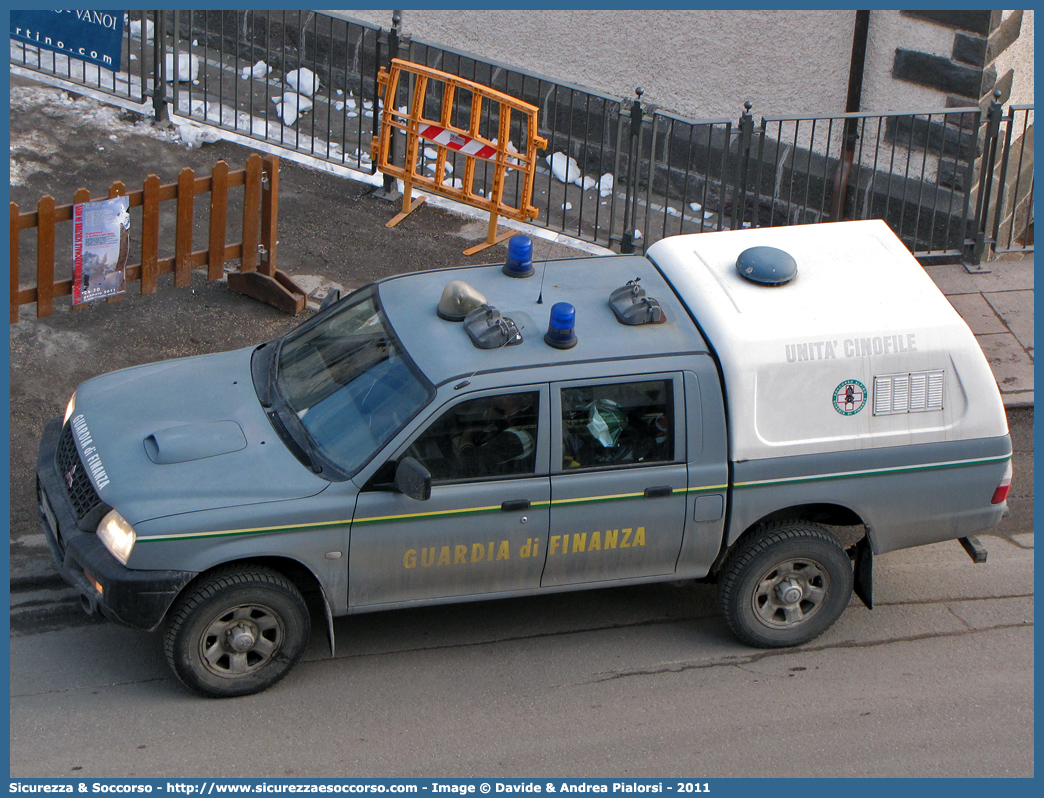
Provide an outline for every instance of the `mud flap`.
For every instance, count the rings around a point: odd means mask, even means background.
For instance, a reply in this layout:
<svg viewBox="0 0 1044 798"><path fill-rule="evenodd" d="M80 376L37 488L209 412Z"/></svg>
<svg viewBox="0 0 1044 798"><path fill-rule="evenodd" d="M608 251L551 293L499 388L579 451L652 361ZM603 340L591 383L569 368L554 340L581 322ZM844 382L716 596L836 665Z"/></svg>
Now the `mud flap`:
<svg viewBox="0 0 1044 798"><path fill-rule="evenodd" d="M853 559L854 577L853 591L862 601L868 609L873 609L873 580L872 576L873 554L868 536L864 536L860 541L848 550L849 556Z"/></svg>
<svg viewBox="0 0 1044 798"><path fill-rule="evenodd" d="M330 657L335 659L335 639L332 610L325 594L324 590L322 594L323 600L324 612L327 624L327 631L330 650Z"/></svg>

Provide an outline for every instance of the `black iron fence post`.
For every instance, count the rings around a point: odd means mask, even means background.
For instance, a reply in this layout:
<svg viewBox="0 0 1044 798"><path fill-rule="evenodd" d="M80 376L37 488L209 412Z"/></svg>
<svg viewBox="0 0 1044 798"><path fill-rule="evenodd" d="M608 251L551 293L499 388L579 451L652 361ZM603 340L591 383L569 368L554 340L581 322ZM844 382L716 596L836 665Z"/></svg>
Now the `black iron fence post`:
<svg viewBox="0 0 1044 798"><path fill-rule="evenodd" d="M400 47L401 11L395 10L392 17L392 25L387 37L387 57L385 66L390 70L392 60L398 56ZM391 201L397 201L402 197L398 190L396 178L386 173L383 177L383 188L375 193L376 197ZM374 114L374 137L378 136L379 132L381 109L380 111L378 99L376 91L373 104ZM389 163L394 163L396 138L393 134L388 144L388 155ZM387 96L384 99L384 107L392 109L396 108L397 97Z"/></svg>
<svg viewBox="0 0 1044 798"><path fill-rule="evenodd" d="M630 113L630 131L629 142L628 175L625 198L623 231L621 239L621 254L630 254L634 252L634 238L637 195L637 185L640 156L640 148L639 143L643 122L643 111L640 99L644 92L643 88L637 86L635 90L636 97L632 102Z"/></svg>
<svg viewBox="0 0 1044 798"><path fill-rule="evenodd" d="M982 257L986 249L988 221L990 210L990 197L996 164L1003 109L999 99L1002 93L997 90L987 112L987 122L983 145L983 152L980 164L980 177L970 244L965 249L965 266L969 271L985 272L990 270L982 266Z"/></svg>
<svg viewBox="0 0 1044 798"><path fill-rule="evenodd" d="M1005 213L1005 191L1007 184L1011 145L1015 123L1015 112L1014 107L1010 107L1006 122L1003 146L1003 154L996 198L995 203L994 220L991 242L995 252L1000 242L1000 230L1002 218ZM1016 180L1015 189L1012 196L1013 204L1012 210L1013 216L1013 223L1018 201L1018 180ZM1009 239L1008 246L1012 243Z"/></svg>
<svg viewBox="0 0 1044 798"><path fill-rule="evenodd" d="M169 122L166 94L166 66L165 62L166 26L166 13L163 9L155 11L154 37L153 100L154 124L161 124ZM143 11L141 36L144 40L147 35L147 18ZM176 62L173 67L176 71L178 66Z"/></svg>
<svg viewBox="0 0 1044 798"><path fill-rule="evenodd" d="M747 100L744 104L744 111L739 120L739 137L737 153L737 164L739 176L735 184L732 209L731 228L736 229L741 226L745 210L747 194L747 186L751 153L751 146L754 124L751 112L752 102Z"/></svg>

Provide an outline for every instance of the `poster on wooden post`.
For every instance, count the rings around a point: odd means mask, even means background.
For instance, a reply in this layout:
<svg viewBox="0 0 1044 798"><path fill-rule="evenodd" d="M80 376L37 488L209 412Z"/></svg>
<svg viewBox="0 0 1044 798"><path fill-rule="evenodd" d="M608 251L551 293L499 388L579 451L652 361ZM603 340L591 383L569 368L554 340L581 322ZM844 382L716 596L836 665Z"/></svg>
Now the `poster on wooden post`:
<svg viewBox="0 0 1044 798"><path fill-rule="evenodd" d="M129 233L130 227L129 200L126 196L106 200L73 205L73 275L72 300L75 305L121 294L126 291L126 266L129 247Z"/></svg>

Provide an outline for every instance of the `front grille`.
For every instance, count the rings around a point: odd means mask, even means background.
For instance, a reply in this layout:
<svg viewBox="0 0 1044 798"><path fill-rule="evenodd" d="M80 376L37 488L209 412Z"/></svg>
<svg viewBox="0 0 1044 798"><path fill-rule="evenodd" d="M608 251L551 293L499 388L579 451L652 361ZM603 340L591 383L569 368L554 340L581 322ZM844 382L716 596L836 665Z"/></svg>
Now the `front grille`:
<svg viewBox="0 0 1044 798"><path fill-rule="evenodd" d="M56 457L56 463L59 474L65 485L77 520L81 520L101 502L94 488L79 456L70 424L66 424L62 431Z"/></svg>

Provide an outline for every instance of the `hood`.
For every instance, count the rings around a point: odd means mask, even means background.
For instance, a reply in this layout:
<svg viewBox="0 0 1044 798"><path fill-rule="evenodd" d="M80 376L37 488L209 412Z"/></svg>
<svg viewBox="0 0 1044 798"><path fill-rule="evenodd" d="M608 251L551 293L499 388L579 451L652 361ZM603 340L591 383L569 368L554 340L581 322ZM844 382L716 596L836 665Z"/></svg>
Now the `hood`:
<svg viewBox="0 0 1044 798"><path fill-rule="evenodd" d="M250 370L251 348L231 352L174 360L119 371L87 381L77 388L75 408L70 420L81 458L101 499L121 513L131 524L177 514L307 497L322 491L329 483L309 470L287 450L265 414L254 391Z"/></svg>

